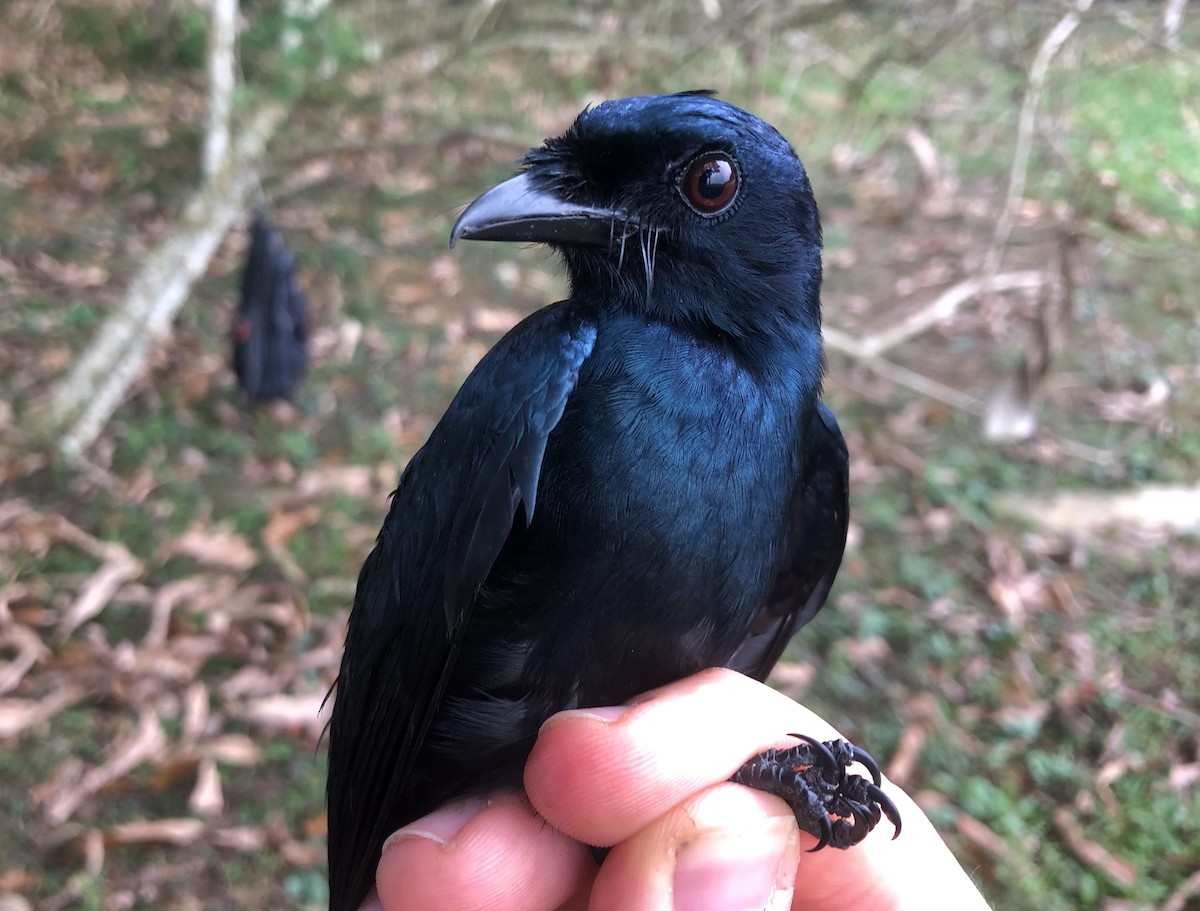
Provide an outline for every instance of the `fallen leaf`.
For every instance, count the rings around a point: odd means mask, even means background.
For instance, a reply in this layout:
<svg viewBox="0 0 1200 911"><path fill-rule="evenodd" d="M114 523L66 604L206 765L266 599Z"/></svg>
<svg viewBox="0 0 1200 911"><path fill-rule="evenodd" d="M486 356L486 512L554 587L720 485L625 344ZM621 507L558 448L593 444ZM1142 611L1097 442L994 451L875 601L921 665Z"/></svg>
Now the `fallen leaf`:
<svg viewBox="0 0 1200 911"><path fill-rule="evenodd" d="M1065 807L1058 807L1053 814L1053 820L1069 846L1079 859L1117 885L1127 888L1131 887L1137 881L1137 873L1134 867L1128 862L1115 856L1100 844L1086 837L1070 810Z"/></svg>
<svg viewBox="0 0 1200 911"><path fill-rule="evenodd" d="M266 834L262 829L254 827L234 827L215 831L211 835L209 841L216 847L246 853L253 853L261 851L265 846L267 842Z"/></svg>
<svg viewBox="0 0 1200 911"><path fill-rule="evenodd" d="M79 627L100 614L111 601L122 585L139 577L144 571L143 564L122 547L114 546L111 550L112 556L86 580L75 600L67 610L60 624L60 635L64 640Z"/></svg>
<svg viewBox="0 0 1200 911"><path fill-rule="evenodd" d="M135 731L111 747L108 760L102 765L87 771L76 785L58 789L51 793L43 795L44 814L51 825L60 825L71 817L81 804L109 784L127 774L142 762L162 757L167 744L166 736L155 714L143 711Z"/></svg>
<svg viewBox="0 0 1200 911"><path fill-rule="evenodd" d="M135 821L114 826L107 831L106 835L109 841L116 844L132 844L161 843L185 846L193 844L203 835L206 825L203 821L191 818L168 818L164 819Z"/></svg>
<svg viewBox="0 0 1200 911"><path fill-rule="evenodd" d="M261 749L252 739L244 735L232 734L217 738L202 745L199 749L200 755L211 758L215 761L234 766L253 766L261 759Z"/></svg>
<svg viewBox="0 0 1200 911"><path fill-rule="evenodd" d="M103 286L108 281L108 275L99 265L83 266L75 264L64 264L39 251L33 258L33 267L46 277L59 284L72 288L91 288Z"/></svg>
<svg viewBox="0 0 1200 911"><path fill-rule="evenodd" d="M28 672L48 650L39 636L26 626L18 624L11 624L0 633L0 646L11 646L18 652L12 660L0 665L0 694L14 689Z"/></svg>
<svg viewBox="0 0 1200 911"><path fill-rule="evenodd" d="M216 762L210 758L202 758L198 764L197 781L188 799L188 809L199 816L206 817L219 814L224 809L224 801L220 778Z"/></svg>
<svg viewBox="0 0 1200 911"><path fill-rule="evenodd" d="M176 540L169 543L166 549L168 555L182 555L190 557L202 563L244 572L258 564L259 556L244 536L223 526L209 529L193 526Z"/></svg>
<svg viewBox="0 0 1200 911"><path fill-rule="evenodd" d="M86 694L80 687L69 685L52 692L40 700L14 699L0 700L0 739L11 738L44 721L82 700Z"/></svg>
<svg viewBox="0 0 1200 911"><path fill-rule="evenodd" d="M289 580L295 583L307 582L307 576L291 556L287 549L287 543L300 529L313 525L320 519L321 511L317 505L310 505L295 511L278 511L272 516L263 532L264 543L272 558Z"/></svg>
<svg viewBox="0 0 1200 911"><path fill-rule="evenodd" d="M239 714L248 721L271 729L304 730L315 738L324 728L325 721L321 716L321 706L325 696L324 692L315 692L310 694L269 696L248 702Z"/></svg>

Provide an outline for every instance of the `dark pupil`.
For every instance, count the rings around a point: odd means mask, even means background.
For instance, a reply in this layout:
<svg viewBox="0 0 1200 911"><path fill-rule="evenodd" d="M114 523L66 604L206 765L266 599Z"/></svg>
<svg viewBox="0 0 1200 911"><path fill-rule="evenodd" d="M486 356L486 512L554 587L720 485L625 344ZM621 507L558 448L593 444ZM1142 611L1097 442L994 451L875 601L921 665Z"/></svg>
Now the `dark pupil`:
<svg viewBox="0 0 1200 911"><path fill-rule="evenodd" d="M732 176L732 169L729 162L723 159L719 159L705 163L699 177L697 190L701 196L709 200L717 200L725 190Z"/></svg>

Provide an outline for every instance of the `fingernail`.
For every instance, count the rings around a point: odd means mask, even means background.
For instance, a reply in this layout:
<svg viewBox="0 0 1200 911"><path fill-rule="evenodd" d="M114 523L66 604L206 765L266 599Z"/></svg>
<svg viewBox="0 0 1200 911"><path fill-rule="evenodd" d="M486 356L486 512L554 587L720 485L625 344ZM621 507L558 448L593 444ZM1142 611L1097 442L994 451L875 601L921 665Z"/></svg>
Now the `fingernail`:
<svg viewBox="0 0 1200 911"><path fill-rule="evenodd" d="M611 723L626 714L633 706L607 706L564 711L553 715L544 722L541 727L543 731L564 721L573 718L589 718L601 721L605 723Z"/></svg>
<svg viewBox="0 0 1200 911"><path fill-rule="evenodd" d="M673 883L673 911L773 911L790 908L796 868L798 841L795 826L788 819L766 820L764 825L745 832L701 833L679 849L676 859Z"/></svg>
<svg viewBox="0 0 1200 911"><path fill-rule="evenodd" d="M424 838L443 846L454 838L466 824L488 806L488 801L480 798L470 798L446 806L394 832L384 843L381 854L386 853L393 845L406 838Z"/></svg>

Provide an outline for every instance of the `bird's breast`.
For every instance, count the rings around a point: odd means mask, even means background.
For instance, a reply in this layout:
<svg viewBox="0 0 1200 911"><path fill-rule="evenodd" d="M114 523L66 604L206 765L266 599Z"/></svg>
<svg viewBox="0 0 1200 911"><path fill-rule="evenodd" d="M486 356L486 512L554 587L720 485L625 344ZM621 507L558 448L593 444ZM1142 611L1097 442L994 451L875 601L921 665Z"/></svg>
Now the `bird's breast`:
<svg viewBox="0 0 1200 911"><path fill-rule="evenodd" d="M573 569L586 564L592 576L583 584L603 587L614 599L625 598L646 623L676 625L678 637L690 640L699 652L728 635L761 604L773 579L790 500L800 467L803 390L765 382L726 348L659 326L641 327L635 332L601 335L547 449L538 509L546 513L532 530L560 543L562 556Z"/></svg>

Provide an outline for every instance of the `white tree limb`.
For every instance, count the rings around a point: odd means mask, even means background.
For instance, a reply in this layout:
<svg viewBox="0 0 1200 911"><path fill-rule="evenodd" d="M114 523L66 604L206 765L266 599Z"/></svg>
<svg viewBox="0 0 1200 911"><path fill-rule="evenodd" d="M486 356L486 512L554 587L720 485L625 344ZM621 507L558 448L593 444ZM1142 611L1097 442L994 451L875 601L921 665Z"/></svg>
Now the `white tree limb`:
<svg viewBox="0 0 1200 911"><path fill-rule="evenodd" d="M1166 0L1162 17L1161 27L1162 37L1167 47L1173 49L1178 47L1180 30L1187 0Z"/></svg>
<svg viewBox="0 0 1200 911"><path fill-rule="evenodd" d="M191 287L207 267L214 250L244 208L248 192L257 184L256 167L267 141L286 114L285 106L270 102L259 109L240 130L218 173L188 200L178 224L150 254L131 283L124 299L101 327L95 339L53 391L46 416L47 427L57 432L59 449L68 457L78 457L95 439L139 373L150 350L168 334L173 317L186 298Z"/></svg>
<svg viewBox="0 0 1200 911"><path fill-rule="evenodd" d="M233 95L235 84L235 49L238 0L211 0L211 23L208 35L207 67L209 84L208 124L203 153L203 169L205 177L210 180L214 179L227 156L230 139Z"/></svg>

